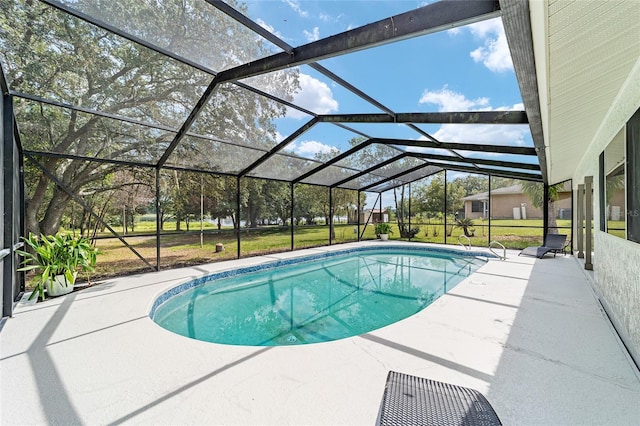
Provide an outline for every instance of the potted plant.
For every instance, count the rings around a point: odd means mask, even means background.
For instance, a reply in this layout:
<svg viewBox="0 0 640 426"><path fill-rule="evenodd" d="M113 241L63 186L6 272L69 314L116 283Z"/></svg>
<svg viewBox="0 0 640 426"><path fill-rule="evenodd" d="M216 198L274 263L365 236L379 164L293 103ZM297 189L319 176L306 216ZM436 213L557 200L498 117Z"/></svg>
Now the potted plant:
<svg viewBox="0 0 640 426"><path fill-rule="evenodd" d="M379 237L380 239L384 241L388 240L389 236L389 234L393 233L391 229L391 225L389 223L385 222L380 222L375 224L375 232Z"/></svg>
<svg viewBox="0 0 640 426"><path fill-rule="evenodd" d="M97 250L86 237L74 237L64 234L59 234L54 236L36 235L30 233L28 237L23 239L26 245L30 250L17 250L18 254L24 257L23 266L18 271L30 271L34 270L38 273L34 276L34 289L29 299L30 300L37 295L43 300L45 299L44 293L45 287L49 296L57 296L70 293L73 289L78 271L93 272L96 262Z"/></svg>

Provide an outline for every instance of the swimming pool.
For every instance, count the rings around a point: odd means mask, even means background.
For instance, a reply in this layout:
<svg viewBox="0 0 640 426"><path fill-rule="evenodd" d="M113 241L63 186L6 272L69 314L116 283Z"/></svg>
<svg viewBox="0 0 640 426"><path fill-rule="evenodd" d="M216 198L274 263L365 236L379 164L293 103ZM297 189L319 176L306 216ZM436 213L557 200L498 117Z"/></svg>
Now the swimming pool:
<svg viewBox="0 0 640 426"><path fill-rule="evenodd" d="M419 312L476 270L485 262L476 256L488 257L486 253L406 246L386 247L365 247L281 261L209 275L177 286L160 295L151 308L150 317L163 328L184 336L204 341L227 344L261 346L292 345L325 342L362 334L393 323Z"/></svg>

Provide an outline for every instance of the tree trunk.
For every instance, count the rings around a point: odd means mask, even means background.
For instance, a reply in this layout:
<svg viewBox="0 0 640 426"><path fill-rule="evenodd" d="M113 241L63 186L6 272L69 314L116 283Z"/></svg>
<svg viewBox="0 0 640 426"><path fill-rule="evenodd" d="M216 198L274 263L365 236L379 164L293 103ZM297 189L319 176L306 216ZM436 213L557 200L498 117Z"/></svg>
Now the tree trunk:
<svg viewBox="0 0 640 426"><path fill-rule="evenodd" d="M180 211L176 211L175 217L176 219L176 231L181 231L181 227L182 215Z"/></svg>
<svg viewBox="0 0 640 426"><path fill-rule="evenodd" d="M557 223L555 215L555 202L550 201L548 204L548 226L547 233L552 234L558 234Z"/></svg>
<svg viewBox="0 0 640 426"><path fill-rule="evenodd" d="M43 219L40 223L40 228L43 233L47 235L52 235L58 232L64 212L71 198L67 193L61 190L55 191L51 200L48 205Z"/></svg>
<svg viewBox="0 0 640 426"><path fill-rule="evenodd" d="M160 224L160 229L161 231L164 230L165 220L165 215L164 210L162 210L158 213L160 216L159 220Z"/></svg>
<svg viewBox="0 0 640 426"><path fill-rule="evenodd" d="M47 191L49 180L43 173L39 179L33 194L30 199L25 200L25 214L26 212L25 222L27 234L32 233L38 235L42 232L39 221L37 219L37 213L44 201Z"/></svg>

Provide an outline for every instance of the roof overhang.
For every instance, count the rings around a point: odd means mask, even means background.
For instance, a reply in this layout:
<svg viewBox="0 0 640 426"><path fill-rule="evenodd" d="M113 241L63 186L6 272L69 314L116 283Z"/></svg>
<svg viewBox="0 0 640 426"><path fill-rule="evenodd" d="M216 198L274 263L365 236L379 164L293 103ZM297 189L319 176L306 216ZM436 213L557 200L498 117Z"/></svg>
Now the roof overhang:
<svg viewBox="0 0 640 426"><path fill-rule="evenodd" d="M507 34L513 57L530 123L538 119L543 131L542 147L532 126L532 131L536 148L544 152L548 182L555 183L574 178L576 171L585 159L585 153L596 140L611 115L620 112L619 98L624 97L629 98L629 88L638 87L640 63L640 4L637 0L611 1L578 1L554 0L542 1L534 0L529 2L501 1ZM514 8L522 9L526 5L529 10L530 25L530 37L533 43L534 69L517 54L513 55L512 39L529 38L526 34L516 34L508 29L509 15ZM635 105L630 105L624 112L629 118L640 105L640 91L630 96ZM537 93L531 93L529 89L522 89L522 81L532 86L531 75L520 75L523 67L528 74L534 71ZM538 99L539 118L533 117L526 98L533 102L536 95ZM613 135L620 129L611 129Z"/></svg>

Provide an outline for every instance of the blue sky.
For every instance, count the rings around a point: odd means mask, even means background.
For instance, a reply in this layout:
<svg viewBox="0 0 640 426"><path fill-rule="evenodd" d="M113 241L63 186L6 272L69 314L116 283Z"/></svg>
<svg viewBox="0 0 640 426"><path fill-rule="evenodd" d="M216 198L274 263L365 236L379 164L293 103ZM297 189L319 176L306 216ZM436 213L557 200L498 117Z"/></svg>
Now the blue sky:
<svg viewBox="0 0 640 426"><path fill-rule="evenodd" d="M523 106L500 17L454 29L323 60L319 63L396 112L416 112L489 110L523 110ZM252 19L293 46L298 46L423 6L428 3L423 1L370 1L252 0L246 2ZM299 67L301 88L294 96L294 102L318 114L369 112L382 112L307 66ZM485 125L419 125L423 130L443 142L464 142L519 146L533 146L528 125L489 126ZM343 151L348 148L347 140L356 135L325 123L304 134L287 147L288 151L310 159L317 152L326 152L334 148ZM403 125L370 125L360 124L351 127L368 134L411 139L425 139L420 134ZM290 110L286 118L278 120L278 131L282 139L304 124L311 117ZM532 162L537 159L518 156L490 154L495 159ZM469 152L462 154L471 157L479 155Z"/></svg>

